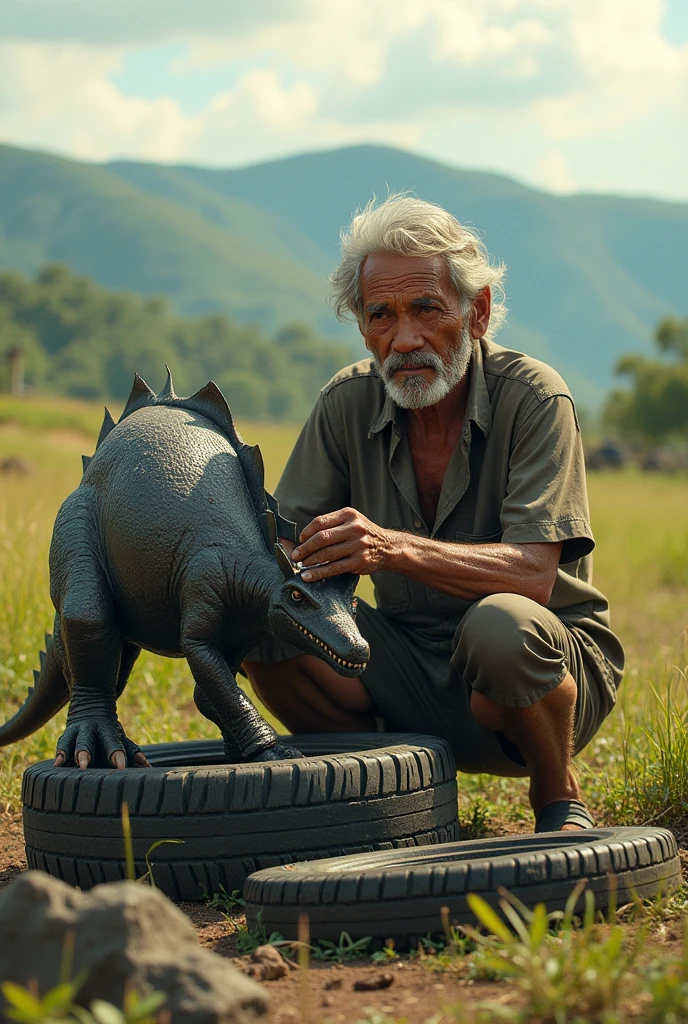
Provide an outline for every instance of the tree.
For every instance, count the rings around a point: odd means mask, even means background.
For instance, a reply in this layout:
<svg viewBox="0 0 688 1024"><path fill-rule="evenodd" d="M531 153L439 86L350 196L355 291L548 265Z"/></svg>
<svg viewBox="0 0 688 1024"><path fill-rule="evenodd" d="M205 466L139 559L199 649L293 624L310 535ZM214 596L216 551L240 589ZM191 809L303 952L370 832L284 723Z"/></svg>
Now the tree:
<svg viewBox="0 0 688 1024"><path fill-rule="evenodd" d="M637 355L628 355L621 358L615 372L630 379L630 388L612 392L606 404L604 415L606 422L616 427L626 436L653 443L674 439L688 440L688 319L664 318L656 329L654 339L660 355L659 360Z"/></svg>
<svg viewBox="0 0 688 1024"><path fill-rule="evenodd" d="M259 419L304 420L323 385L340 368L352 360L347 347L325 342L311 328L300 325L285 327L273 341L255 325L238 324L217 313L193 317L179 317L164 299L111 291L59 264L43 268L33 282L13 272L0 272L0 389L8 389L8 374L2 363L3 352L21 347L26 359L27 384L36 391L45 390L92 399L124 399L130 390L135 370L155 389L163 384L165 363L170 364L178 394L190 394L212 378L226 388L228 401L237 415Z"/></svg>

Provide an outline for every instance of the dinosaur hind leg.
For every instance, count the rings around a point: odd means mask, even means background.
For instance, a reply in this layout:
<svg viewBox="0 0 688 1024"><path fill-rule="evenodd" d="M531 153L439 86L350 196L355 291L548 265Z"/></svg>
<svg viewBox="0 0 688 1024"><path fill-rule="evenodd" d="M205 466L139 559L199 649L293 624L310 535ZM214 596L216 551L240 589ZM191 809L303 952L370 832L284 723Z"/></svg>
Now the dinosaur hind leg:
<svg viewBox="0 0 688 1024"><path fill-rule="evenodd" d="M144 766L148 763L136 744L128 739L117 718L116 701L125 685L139 649L123 643L115 622L109 588L98 563L94 560L88 564L82 557L78 576L73 586L68 586L61 606L62 638L70 670L72 689L66 728L57 745L56 766L75 763L84 768L89 765L125 767L127 763Z"/></svg>

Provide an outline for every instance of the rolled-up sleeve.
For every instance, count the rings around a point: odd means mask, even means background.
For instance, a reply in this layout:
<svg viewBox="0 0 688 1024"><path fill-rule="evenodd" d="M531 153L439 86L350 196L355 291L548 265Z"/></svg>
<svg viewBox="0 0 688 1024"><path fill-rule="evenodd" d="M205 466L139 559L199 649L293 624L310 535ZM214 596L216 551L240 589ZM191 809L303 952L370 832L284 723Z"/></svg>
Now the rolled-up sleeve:
<svg viewBox="0 0 688 1024"><path fill-rule="evenodd" d="M594 542L589 517L582 441L572 401L567 395L555 395L524 409L515 424L510 455L507 491L501 508L502 541L509 543L563 542L560 563L564 564L585 556L593 550Z"/></svg>
<svg viewBox="0 0 688 1024"><path fill-rule="evenodd" d="M283 516L297 523L297 536L314 517L350 505L350 477L344 442L334 411L330 406L328 393L323 391L299 436L275 492Z"/></svg>

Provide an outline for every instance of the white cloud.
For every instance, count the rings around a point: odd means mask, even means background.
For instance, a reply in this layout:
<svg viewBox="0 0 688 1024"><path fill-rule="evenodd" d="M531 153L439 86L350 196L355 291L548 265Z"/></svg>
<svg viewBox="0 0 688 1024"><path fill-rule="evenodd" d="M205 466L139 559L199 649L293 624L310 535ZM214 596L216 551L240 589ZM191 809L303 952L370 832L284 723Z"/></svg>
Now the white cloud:
<svg viewBox="0 0 688 1024"><path fill-rule="evenodd" d="M464 165L488 165L558 190L587 187L595 178L595 148L654 118L663 124L673 120L679 134L688 115L688 48L671 45L661 33L665 0L465 0L275 0L249 6L236 0L98 0L21 0L4 18L6 40L0 43L0 137L18 144L56 149L92 160L124 155L152 160L236 164L298 151L368 140L415 147ZM133 44L161 43L172 38L184 40L188 53L169 68L164 95L136 95L119 88L113 82ZM195 76L226 68L233 83L188 112L183 102L183 90ZM631 180L620 163L617 188Z"/></svg>
<svg viewBox="0 0 688 1024"><path fill-rule="evenodd" d="M549 150L534 163L532 176L533 180L544 189L551 192L561 194L569 194L574 192L577 186L572 173L568 159L560 151Z"/></svg>

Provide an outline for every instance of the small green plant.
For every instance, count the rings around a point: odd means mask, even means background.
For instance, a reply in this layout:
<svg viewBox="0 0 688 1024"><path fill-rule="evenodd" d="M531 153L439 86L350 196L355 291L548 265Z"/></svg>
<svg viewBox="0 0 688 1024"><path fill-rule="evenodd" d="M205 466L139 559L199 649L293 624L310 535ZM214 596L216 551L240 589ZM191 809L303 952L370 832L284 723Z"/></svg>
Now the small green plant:
<svg viewBox="0 0 688 1024"><path fill-rule="evenodd" d="M360 959L366 956L372 937L365 937L354 941L348 933L341 932L338 942L321 939L313 946L311 955L313 960L334 962L341 963Z"/></svg>
<svg viewBox="0 0 688 1024"><path fill-rule="evenodd" d="M466 812L459 810L460 838L467 840L484 838L491 834L491 829L490 825L494 807L482 797L478 796L472 800Z"/></svg>
<svg viewBox="0 0 688 1024"><path fill-rule="evenodd" d="M184 844L184 840L174 839L164 839L154 842L145 853L146 872L138 878L136 876L131 829L129 810L127 801L122 801L121 815L123 839L125 855L126 876L129 881L137 881L141 883L148 881L152 888L157 888L154 880L153 869L150 857L153 851L164 844Z"/></svg>
<svg viewBox="0 0 688 1024"><path fill-rule="evenodd" d="M383 949L375 951L372 955L372 961L376 963L386 963L397 960L399 959L399 955L395 949L395 945L393 939L387 939L383 948Z"/></svg>
<svg viewBox="0 0 688 1024"><path fill-rule="evenodd" d="M239 911L243 911L245 902L241 895L241 890L235 888L230 895L221 884L220 891L211 896L205 892L204 896L205 902L209 908L219 910L227 920L231 920L233 912Z"/></svg>
<svg viewBox="0 0 688 1024"><path fill-rule="evenodd" d="M680 959L671 963L655 961L646 969L644 979L646 988L652 998L646 1017L648 1024L683 1024L688 1018L688 921L684 926L683 952Z"/></svg>
<svg viewBox="0 0 688 1024"><path fill-rule="evenodd" d="M257 915L257 924L254 929L245 924L239 926L237 933L237 951L243 955L251 954L261 945L273 945L279 947L293 947L293 943L285 939L281 933L274 931L268 936L262 918L260 911Z"/></svg>
<svg viewBox="0 0 688 1024"><path fill-rule="evenodd" d="M4 1013L7 1018L25 1024L110 1024L157 1024L160 1010L166 999L165 993L155 992L143 997L132 988L125 990L122 1010L105 1000L92 1000L88 1011L74 1002L82 981L57 985L41 998L28 989L10 982L2 983L1 989L6 1002Z"/></svg>
<svg viewBox="0 0 688 1024"><path fill-rule="evenodd" d="M391 1017L372 1008L365 1009L365 1016L356 1021L355 1024L407 1024L408 1020L406 1017Z"/></svg>
<svg viewBox="0 0 688 1024"><path fill-rule="evenodd" d="M476 976L510 979L524 1003L517 1008L487 1001L476 1007L482 1013L493 1013L511 1024L529 1024L536 1019L541 1024L573 1024L582 1020L594 1024L611 1024L621 1019L622 999L627 997L629 976L636 963L641 946L640 935L627 936L622 926L614 923L615 907L610 908L608 924L597 922L592 892L585 892L585 909L582 923L575 918L574 910L585 885L584 880L572 891L563 914L548 915L544 904L539 904L531 911L505 891L499 903L503 918L483 899L475 894L468 894L469 905L487 935L469 927L463 930L473 937L478 947L473 963Z"/></svg>

